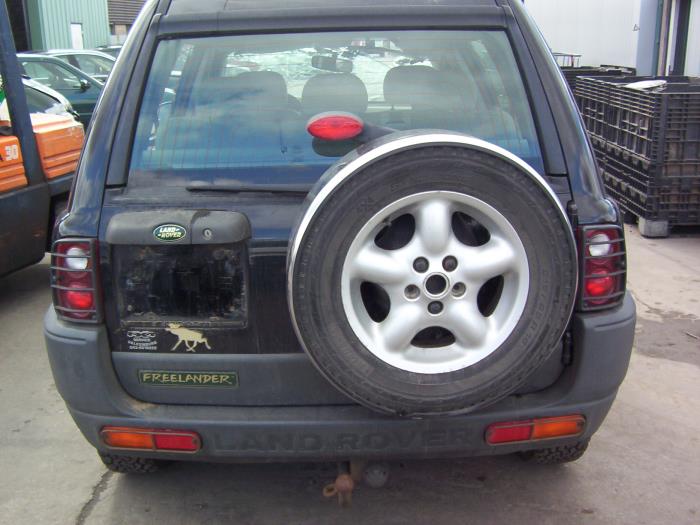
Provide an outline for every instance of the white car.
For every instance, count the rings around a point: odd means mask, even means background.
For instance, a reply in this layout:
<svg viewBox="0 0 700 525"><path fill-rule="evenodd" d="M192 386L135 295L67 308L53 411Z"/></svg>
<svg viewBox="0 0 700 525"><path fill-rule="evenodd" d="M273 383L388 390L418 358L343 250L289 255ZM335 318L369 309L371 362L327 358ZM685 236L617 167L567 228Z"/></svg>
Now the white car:
<svg viewBox="0 0 700 525"><path fill-rule="evenodd" d="M27 77L23 76L22 80L24 87L27 104L30 114L35 113L45 113L59 115L69 116L77 120L78 116L68 99L60 93L46 86ZM0 110L0 120L6 119L4 113L8 112L4 106ZM3 82L0 78L0 86Z"/></svg>

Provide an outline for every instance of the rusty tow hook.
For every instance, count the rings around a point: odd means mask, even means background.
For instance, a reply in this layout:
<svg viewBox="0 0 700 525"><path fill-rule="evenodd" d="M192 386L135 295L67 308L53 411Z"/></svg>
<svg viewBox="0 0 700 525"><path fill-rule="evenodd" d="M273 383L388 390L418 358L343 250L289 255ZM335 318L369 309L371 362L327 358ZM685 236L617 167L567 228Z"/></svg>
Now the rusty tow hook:
<svg viewBox="0 0 700 525"><path fill-rule="evenodd" d="M350 474L349 469L347 464L339 464L339 473L334 482L329 484L324 487L323 492L324 497L329 498L337 496L339 505L343 507L346 507L350 505L352 501L352 493L355 487L355 482Z"/></svg>

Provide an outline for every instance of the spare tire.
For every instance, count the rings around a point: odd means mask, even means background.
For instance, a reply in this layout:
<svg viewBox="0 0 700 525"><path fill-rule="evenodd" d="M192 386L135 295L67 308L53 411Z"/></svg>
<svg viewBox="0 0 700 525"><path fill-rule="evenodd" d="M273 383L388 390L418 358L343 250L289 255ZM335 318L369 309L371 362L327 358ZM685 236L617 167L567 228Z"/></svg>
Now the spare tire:
<svg viewBox="0 0 700 525"><path fill-rule="evenodd" d="M288 301L295 329L303 347L320 372L340 390L363 405L385 413L413 416L465 413L497 401L513 391L553 353L571 316L577 287L576 248L572 230L561 203L542 177L516 156L490 143L459 134L432 132L393 134L353 151L328 170L310 193L290 244L288 259Z"/></svg>

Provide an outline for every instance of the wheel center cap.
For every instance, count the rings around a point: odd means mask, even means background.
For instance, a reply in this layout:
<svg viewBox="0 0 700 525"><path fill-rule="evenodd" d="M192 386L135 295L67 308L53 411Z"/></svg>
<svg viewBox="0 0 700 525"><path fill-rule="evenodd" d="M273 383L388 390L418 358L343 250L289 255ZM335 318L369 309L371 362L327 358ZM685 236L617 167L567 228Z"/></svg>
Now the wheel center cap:
<svg viewBox="0 0 700 525"><path fill-rule="evenodd" d="M427 295L434 297L439 297L443 295L447 292L449 286L449 282L446 276L442 274L438 273L434 273L427 277L424 283L424 287Z"/></svg>

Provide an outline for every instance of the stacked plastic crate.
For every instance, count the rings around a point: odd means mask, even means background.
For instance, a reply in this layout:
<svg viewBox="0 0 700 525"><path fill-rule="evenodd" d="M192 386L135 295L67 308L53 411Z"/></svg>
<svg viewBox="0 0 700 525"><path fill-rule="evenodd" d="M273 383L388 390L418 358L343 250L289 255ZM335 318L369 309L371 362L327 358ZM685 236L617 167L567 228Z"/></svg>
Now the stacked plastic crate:
<svg viewBox="0 0 700 525"><path fill-rule="evenodd" d="M572 92L575 92L576 84L576 78L584 76L609 77L632 76L636 74L636 69L610 65L602 65L600 66L561 67L561 69L566 81L570 87Z"/></svg>
<svg viewBox="0 0 700 525"><path fill-rule="evenodd" d="M607 192L620 203L624 211L639 218L640 233L646 236L667 236L671 225L700 225L700 78L678 77L624 77L616 78L578 77L576 98L601 166Z"/></svg>

